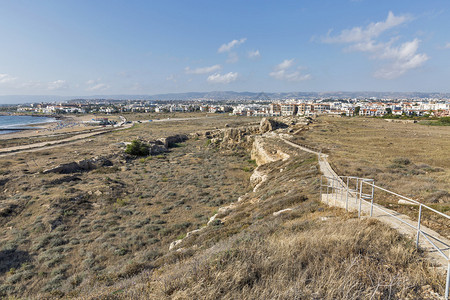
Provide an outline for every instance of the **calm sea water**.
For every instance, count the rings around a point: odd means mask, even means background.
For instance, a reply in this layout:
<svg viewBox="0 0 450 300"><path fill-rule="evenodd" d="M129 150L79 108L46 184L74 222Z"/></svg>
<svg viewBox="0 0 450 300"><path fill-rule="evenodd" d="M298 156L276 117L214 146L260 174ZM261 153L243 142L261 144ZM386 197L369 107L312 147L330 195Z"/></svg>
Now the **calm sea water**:
<svg viewBox="0 0 450 300"><path fill-rule="evenodd" d="M52 122L57 121L53 118L43 117L21 116L1 116L0 114L0 129L16 128L20 128L25 126L28 125L42 123ZM1 129L0 134L3 134L13 132L13 131L6 130L2 130Z"/></svg>

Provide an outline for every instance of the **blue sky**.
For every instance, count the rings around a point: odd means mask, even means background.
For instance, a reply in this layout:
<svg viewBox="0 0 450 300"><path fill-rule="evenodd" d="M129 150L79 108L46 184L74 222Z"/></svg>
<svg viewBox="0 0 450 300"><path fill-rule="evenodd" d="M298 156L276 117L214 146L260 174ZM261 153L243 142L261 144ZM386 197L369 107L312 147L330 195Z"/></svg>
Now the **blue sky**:
<svg viewBox="0 0 450 300"><path fill-rule="evenodd" d="M124 94L150 94L180 92L224 90L264 92L311 91L395 91L450 92L450 1L384 0L375 1L363 0L257 1L199 1L195 0L183 1L117 1L113 0L69 1L7 1L0 0L0 95L55 95L70 96Z"/></svg>

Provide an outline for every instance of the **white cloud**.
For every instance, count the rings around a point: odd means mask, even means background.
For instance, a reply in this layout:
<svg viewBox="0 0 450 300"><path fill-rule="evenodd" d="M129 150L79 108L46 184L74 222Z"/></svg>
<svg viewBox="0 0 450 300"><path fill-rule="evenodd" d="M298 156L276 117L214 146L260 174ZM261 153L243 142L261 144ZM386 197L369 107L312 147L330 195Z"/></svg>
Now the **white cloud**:
<svg viewBox="0 0 450 300"><path fill-rule="evenodd" d="M234 47L244 43L247 39L248 38L242 38L238 40L234 40L226 44L221 45L219 49L218 48L218 53L228 52Z"/></svg>
<svg viewBox="0 0 450 300"><path fill-rule="evenodd" d="M221 65L217 64L212 66L207 67L203 67L194 69L191 69L188 67L185 68L185 73L188 74L205 74L215 72L221 69L222 67Z"/></svg>
<svg viewBox="0 0 450 300"><path fill-rule="evenodd" d="M17 78L15 77L10 76L12 75L6 74L0 74L0 84L3 84L10 83L16 80Z"/></svg>
<svg viewBox="0 0 450 300"><path fill-rule="evenodd" d="M290 68L294 63L294 59L287 60L287 59L285 60L274 68L277 70L284 70Z"/></svg>
<svg viewBox="0 0 450 300"><path fill-rule="evenodd" d="M101 91L106 90L110 88L110 86L104 83L100 82L100 79L96 79L98 80L88 80L86 83L88 86L86 90L89 91Z"/></svg>
<svg viewBox="0 0 450 300"><path fill-rule="evenodd" d="M239 61L239 57L238 57L237 53L234 52L230 52L228 55L228 59L225 61L228 63L235 63Z"/></svg>
<svg viewBox="0 0 450 300"><path fill-rule="evenodd" d="M67 89L69 87L66 81L64 80L55 80L57 81L49 82L47 88L49 90L58 90Z"/></svg>
<svg viewBox="0 0 450 300"><path fill-rule="evenodd" d="M378 78L389 79L394 79L406 73L407 71L421 67L429 58L425 53L417 53L420 41L417 38L411 41L405 42L397 46L393 45L399 38L394 38L387 42L383 42L375 40L386 31L402 24L412 19L411 17L406 15L400 16L396 16L390 11L386 20L381 22L373 23L369 24L366 28L358 27L341 31L339 35L332 37L329 35L321 40L325 43L345 43L350 45L345 49L348 51L357 51L371 54L368 58L387 62L386 64L375 72L374 76Z"/></svg>
<svg viewBox="0 0 450 300"><path fill-rule="evenodd" d="M311 75L309 74L302 74L300 70L304 68L300 67L299 67L295 70L288 70L295 65L294 60L294 59L287 60L287 59L281 63L276 66L275 65L274 71L269 73L270 76L278 80L283 80L291 82L298 82L306 80L311 79Z"/></svg>
<svg viewBox="0 0 450 300"><path fill-rule="evenodd" d="M259 50L255 50L253 51L249 51L248 53L248 57L252 59L257 58L261 57L260 56L260 54Z"/></svg>
<svg viewBox="0 0 450 300"><path fill-rule="evenodd" d="M208 76L207 81L211 83L218 83L227 84L232 82L236 80L238 76L238 73L236 72L230 72L226 74L224 74L222 75L218 73Z"/></svg>
<svg viewBox="0 0 450 300"><path fill-rule="evenodd" d="M98 91L105 90L109 88L109 85L102 83L98 83L100 84L97 84L87 88L88 91Z"/></svg>
<svg viewBox="0 0 450 300"><path fill-rule="evenodd" d="M389 46L384 49L382 53L379 54L381 59L391 60L391 64L384 67L380 69L375 72L375 77L380 78L387 79L391 79L396 78L402 75L408 71L419 67L423 65L429 58L426 54L422 53L416 53L420 42L417 38L412 41L403 43L399 47L393 48Z"/></svg>
<svg viewBox="0 0 450 300"><path fill-rule="evenodd" d="M447 42L444 47L444 49L450 49L450 42Z"/></svg>
<svg viewBox="0 0 450 300"><path fill-rule="evenodd" d="M326 38L321 39L326 43L353 43L363 41L367 41L377 37L384 32L392 28L400 25L410 20L412 18L408 15L396 16L390 11L386 20L381 22L374 23L370 23L366 28L359 27L355 27L351 29L347 29L342 31L339 35L334 37L330 37L329 32Z"/></svg>

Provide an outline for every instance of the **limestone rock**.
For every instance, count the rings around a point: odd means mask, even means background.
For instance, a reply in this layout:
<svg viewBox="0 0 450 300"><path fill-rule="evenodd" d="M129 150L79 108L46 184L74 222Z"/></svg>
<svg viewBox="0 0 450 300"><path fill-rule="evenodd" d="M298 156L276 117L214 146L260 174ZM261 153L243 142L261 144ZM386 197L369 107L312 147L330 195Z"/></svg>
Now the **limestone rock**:
<svg viewBox="0 0 450 300"><path fill-rule="evenodd" d="M280 128L284 128L288 127L286 124L282 123L270 118L263 118L261 121L259 128L259 129L261 133L265 133Z"/></svg>
<svg viewBox="0 0 450 300"><path fill-rule="evenodd" d="M288 212L294 210L291 208L287 208L282 210L281 210L273 213L274 216L277 216L283 213Z"/></svg>
<svg viewBox="0 0 450 300"><path fill-rule="evenodd" d="M68 174L77 172L88 171L99 168L100 167L113 166L113 163L108 159L104 157L97 157L99 156L89 159L81 160L77 162L72 162L60 165L56 167L49 169L43 171L44 174L51 173Z"/></svg>
<svg viewBox="0 0 450 300"><path fill-rule="evenodd" d="M159 139L158 141L162 142L163 145L167 148L168 148L174 145L174 144L183 142L187 140L188 139L187 135L182 134L178 134L178 135L171 136L164 138Z"/></svg>
<svg viewBox="0 0 450 300"><path fill-rule="evenodd" d="M182 239L174 241L170 244L169 249L169 250L173 250L176 246L182 242Z"/></svg>

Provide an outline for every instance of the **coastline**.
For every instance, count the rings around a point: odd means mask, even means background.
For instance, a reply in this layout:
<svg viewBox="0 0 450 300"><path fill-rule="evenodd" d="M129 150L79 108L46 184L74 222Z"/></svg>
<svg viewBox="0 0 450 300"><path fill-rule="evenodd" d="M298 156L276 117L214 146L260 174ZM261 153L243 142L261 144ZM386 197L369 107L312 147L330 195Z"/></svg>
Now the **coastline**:
<svg viewBox="0 0 450 300"><path fill-rule="evenodd" d="M6 125L6 127L0 127L0 136L5 135L16 133L19 133L23 131L34 130L42 130L46 128L52 124L59 121L58 120L58 119L52 116L38 116L24 115L26 116L34 118L35 117L43 118L43 120L36 120L41 122L30 123L24 122L26 123L21 123L10 125ZM0 118L1 116L12 117L19 117L23 115L5 114L0 114Z"/></svg>
<svg viewBox="0 0 450 300"><path fill-rule="evenodd" d="M18 130L13 132L1 133L0 131L0 141L4 140L28 138L36 137L41 136L53 136L56 134L69 134L78 133L91 130L96 127L91 126L87 126L84 122L90 120L96 116L88 114L90 115L78 115L60 116L48 115L56 120L52 122L45 122L23 125L20 127L27 127L22 130ZM44 117L44 115L35 115L35 117ZM30 117L30 114L23 114Z"/></svg>

